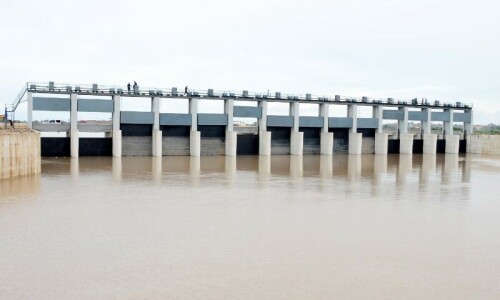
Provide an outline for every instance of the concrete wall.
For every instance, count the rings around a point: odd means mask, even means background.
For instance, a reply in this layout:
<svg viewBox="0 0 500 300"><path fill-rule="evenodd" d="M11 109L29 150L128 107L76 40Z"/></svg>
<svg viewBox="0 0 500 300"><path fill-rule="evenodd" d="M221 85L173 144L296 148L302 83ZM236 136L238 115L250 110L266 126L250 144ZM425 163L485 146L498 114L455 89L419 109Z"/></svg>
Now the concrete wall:
<svg viewBox="0 0 500 300"><path fill-rule="evenodd" d="M259 155L259 136L255 134L256 135L250 134L238 134L237 137L237 155Z"/></svg>
<svg viewBox="0 0 500 300"><path fill-rule="evenodd" d="M41 157L71 157L71 141L70 137L41 137Z"/></svg>
<svg viewBox="0 0 500 300"><path fill-rule="evenodd" d="M83 138L79 138L79 157L90 156L112 156L112 138L98 138L87 137Z"/></svg>
<svg viewBox="0 0 500 300"><path fill-rule="evenodd" d="M290 155L290 143L291 129L284 127L268 127L268 129L271 133L271 155Z"/></svg>
<svg viewBox="0 0 500 300"><path fill-rule="evenodd" d="M331 128L330 127L329 132L333 132L334 137L333 140L333 153L348 153L349 137L349 129L347 128L339 128L337 129Z"/></svg>
<svg viewBox="0 0 500 300"><path fill-rule="evenodd" d="M375 152L375 137L363 137L362 140L362 154L374 154Z"/></svg>
<svg viewBox="0 0 500 300"><path fill-rule="evenodd" d="M152 156L152 136L122 136L122 156Z"/></svg>
<svg viewBox="0 0 500 300"><path fill-rule="evenodd" d="M223 137L203 137L202 135L201 140L201 144L200 155L205 156L214 156L225 155L225 138Z"/></svg>
<svg viewBox="0 0 500 300"><path fill-rule="evenodd" d="M225 155L225 126L207 125L199 125L198 129L200 132L201 137L200 141L201 145L200 151L200 155L204 156Z"/></svg>
<svg viewBox="0 0 500 300"><path fill-rule="evenodd" d="M320 138L309 138L305 139L304 137L303 154L306 155L319 155L320 153Z"/></svg>
<svg viewBox="0 0 500 300"><path fill-rule="evenodd" d="M167 156L174 156L178 155L185 156L190 156L190 140L189 136L184 137L176 136L163 136L162 141L162 155Z"/></svg>
<svg viewBox="0 0 500 300"><path fill-rule="evenodd" d="M186 156L190 155L190 126L160 126L160 130L162 131L162 155L166 156L173 155L179 155Z"/></svg>
<svg viewBox="0 0 500 300"><path fill-rule="evenodd" d="M487 154L496 155L500 155L500 135L471 135L467 137L467 152L470 153Z"/></svg>
<svg viewBox="0 0 500 300"><path fill-rule="evenodd" d="M254 126L245 126L243 127L235 126L234 129L238 134L248 134L257 135L258 133L258 127Z"/></svg>
<svg viewBox="0 0 500 300"><path fill-rule="evenodd" d="M5 179L25 175L40 173L41 169L40 136L40 133L34 131L18 132L4 132L0 131L0 179Z"/></svg>

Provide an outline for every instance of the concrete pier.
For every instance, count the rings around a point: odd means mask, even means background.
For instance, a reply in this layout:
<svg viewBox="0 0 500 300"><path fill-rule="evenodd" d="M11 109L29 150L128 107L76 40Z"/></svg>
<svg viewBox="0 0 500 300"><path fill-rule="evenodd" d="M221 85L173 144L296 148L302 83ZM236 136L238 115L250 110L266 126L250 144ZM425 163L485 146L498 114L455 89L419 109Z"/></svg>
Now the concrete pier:
<svg viewBox="0 0 500 300"><path fill-rule="evenodd" d="M74 130L70 132L70 153L71 157L76 158L80 157L79 156L79 132L78 130Z"/></svg>
<svg viewBox="0 0 500 300"><path fill-rule="evenodd" d="M190 155L192 156L196 156L196 157L200 156L201 150L201 133L198 131L191 131L190 134Z"/></svg>
<svg viewBox="0 0 500 300"><path fill-rule="evenodd" d="M424 108L422 109L423 117L421 123L421 132L422 136L427 134L431 134L431 124L432 114L432 110L428 108Z"/></svg>
<svg viewBox="0 0 500 300"><path fill-rule="evenodd" d="M320 137L320 154L325 155L332 155L333 153L333 143L334 137L333 133L327 132L321 132Z"/></svg>
<svg viewBox="0 0 500 300"><path fill-rule="evenodd" d="M348 152L349 154L360 155L362 152L362 134L360 133L349 133L349 141Z"/></svg>
<svg viewBox="0 0 500 300"><path fill-rule="evenodd" d="M224 112L228 117L225 136L225 156L237 156L237 133L234 131L233 126L234 104L234 100L230 99L226 99L224 102Z"/></svg>
<svg viewBox="0 0 500 300"><path fill-rule="evenodd" d="M268 111L267 101L259 101L258 106L261 110L261 118L258 119L258 123L259 145L259 155L263 155L267 156L271 155L271 132L267 131L267 114L268 116L267 109Z"/></svg>
<svg viewBox="0 0 500 300"><path fill-rule="evenodd" d="M435 134L424 134L423 137L423 153L426 154L436 154L437 148L437 135Z"/></svg>
<svg viewBox="0 0 500 300"><path fill-rule="evenodd" d="M376 133L382 133L383 131L383 106L375 106L371 109L373 109L372 114L372 118L376 120L377 124Z"/></svg>
<svg viewBox="0 0 500 300"><path fill-rule="evenodd" d="M400 107L399 110L403 114L403 118L400 120L398 120L398 128L399 134L407 134L408 132L408 119L409 121L408 107Z"/></svg>
<svg viewBox="0 0 500 300"><path fill-rule="evenodd" d="M122 131L120 130L113 130L112 137L112 153L113 157L118 157L118 158L122 156Z"/></svg>
<svg viewBox="0 0 500 300"><path fill-rule="evenodd" d="M299 118L300 114L299 112L300 106L300 102L291 102L290 105L290 115L293 119L293 126L291 131L290 144L290 155L303 155L303 147L304 133L299 131Z"/></svg>
<svg viewBox="0 0 500 300"><path fill-rule="evenodd" d="M70 155L75 158L79 157L79 133L77 125L78 123L78 103L77 94L71 94L70 99L70 146L71 148Z"/></svg>
<svg viewBox="0 0 500 300"><path fill-rule="evenodd" d="M349 130L349 139L348 152L349 154L360 155L362 152L362 135L361 133L357 133L357 105L355 104L350 104L352 105L348 105L348 117L352 119L352 125L350 129Z"/></svg>
<svg viewBox="0 0 500 300"><path fill-rule="evenodd" d="M157 130L153 130L152 135L152 156L153 156L157 157L162 156L162 131Z"/></svg>
<svg viewBox="0 0 500 300"><path fill-rule="evenodd" d="M158 97L153 97L152 100L153 123L152 140L152 155L156 157L158 157L162 156L162 139L163 141L162 131L160 131L160 98Z"/></svg>
<svg viewBox="0 0 500 300"><path fill-rule="evenodd" d="M292 130L291 134L290 145L290 154L293 155L303 155L303 141L304 133L302 132L293 132Z"/></svg>
<svg viewBox="0 0 500 300"><path fill-rule="evenodd" d="M383 132L383 107L381 106L374 106L373 109L372 115L373 119L375 119L377 123L377 127L375 135L375 154L379 154L386 155L388 152L388 134Z"/></svg>
<svg viewBox="0 0 500 300"><path fill-rule="evenodd" d="M259 155L271 156L271 132L265 131L260 131L259 134Z"/></svg>
<svg viewBox="0 0 500 300"><path fill-rule="evenodd" d="M122 157L122 132L120 129L120 125L121 99L121 95L114 95L112 98L113 103L112 122L112 153L113 157Z"/></svg>
<svg viewBox="0 0 500 300"><path fill-rule="evenodd" d="M225 155L228 156L236 156L237 154L237 133L234 131L226 131L225 136Z"/></svg>
<svg viewBox="0 0 500 300"><path fill-rule="evenodd" d="M458 135L446 135L445 138L445 153L450 154L458 154L459 152L459 144L460 136Z"/></svg>
<svg viewBox="0 0 500 300"><path fill-rule="evenodd" d="M191 115L191 119L190 142L190 155L196 157L200 156L201 150L201 132L197 131L198 125L198 99L194 98L189 98L189 112Z"/></svg>
<svg viewBox="0 0 500 300"><path fill-rule="evenodd" d="M386 133L376 133L375 136L375 154L379 154L386 155L388 152L388 134Z"/></svg>
<svg viewBox="0 0 500 300"><path fill-rule="evenodd" d="M413 154L413 134L400 134L400 154Z"/></svg>
<svg viewBox="0 0 500 300"><path fill-rule="evenodd" d="M334 136L332 132L328 132L329 126L329 104L324 103L319 105L319 115L323 120L323 125L321 129L320 138L320 154L325 155L333 155L333 146L334 140L333 142Z"/></svg>
<svg viewBox="0 0 500 300"><path fill-rule="evenodd" d="M452 109L445 109L444 112L447 116L448 121L444 121L443 124L443 134L446 135L451 135L455 134L453 132L454 114L454 110Z"/></svg>

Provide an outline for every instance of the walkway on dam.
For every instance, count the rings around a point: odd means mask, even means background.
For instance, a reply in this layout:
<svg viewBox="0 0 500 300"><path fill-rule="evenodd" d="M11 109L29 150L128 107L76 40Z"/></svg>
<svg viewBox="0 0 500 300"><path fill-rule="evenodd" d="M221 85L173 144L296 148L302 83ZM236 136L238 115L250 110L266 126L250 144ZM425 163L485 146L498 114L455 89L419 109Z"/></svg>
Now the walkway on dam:
<svg viewBox="0 0 500 300"><path fill-rule="evenodd" d="M373 98L365 96L361 97L352 97L337 95L326 95L320 96L307 93L298 94L275 92L251 92L247 90L238 91L206 89L188 89L187 92L183 89L175 87L171 88L140 88L128 90L118 85L80 84L57 84L53 82L43 83L28 82L23 88L12 104L14 112L21 101L25 101L24 96L28 91L37 93L60 94L64 94L75 93L80 95L97 96L111 96L117 94L127 97L141 97L180 98L189 98L196 97L209 100L231 99L247 101L257 101L264 100L280 102L328 103L333 104L341 104L356 103L359 105L378 105L382 104L386 106L419 106L437 108L445 108L472 109L472 104L459 101L453 103L436 100L430 101L426 99L419 100L416 98L410 100L406 100L391 98Z"/></svg>

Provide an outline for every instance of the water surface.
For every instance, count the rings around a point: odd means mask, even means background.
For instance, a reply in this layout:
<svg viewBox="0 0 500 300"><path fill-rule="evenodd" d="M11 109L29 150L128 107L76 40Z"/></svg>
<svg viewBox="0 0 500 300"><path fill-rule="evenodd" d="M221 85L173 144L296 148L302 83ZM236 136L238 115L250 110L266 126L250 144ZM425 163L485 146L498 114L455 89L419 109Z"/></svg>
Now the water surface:
<svg viewBox="0 0 500 300"><path fill-rule="evenodd" d="M335 155L331 156L215 157L130 157L118 158L43 159L42 175L0 181L0 299L331 299L500 299L500 157L441 155L373 155L351 156Z"/></svg>

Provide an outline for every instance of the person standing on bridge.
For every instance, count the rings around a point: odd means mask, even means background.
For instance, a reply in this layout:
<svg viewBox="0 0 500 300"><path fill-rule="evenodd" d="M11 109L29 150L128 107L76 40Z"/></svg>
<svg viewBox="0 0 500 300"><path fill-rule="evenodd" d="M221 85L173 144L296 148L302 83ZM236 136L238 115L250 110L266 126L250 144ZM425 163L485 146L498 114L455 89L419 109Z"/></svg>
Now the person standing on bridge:
<svg viewBox="0 0 500 300"><path fill-rule="evenodd" d="M130 93L131 89L131 85L129 81L127 85L128 93Z"/></svg>
<svg viewBox="0 0 500 300"><path fill-rule="evenodd" d="M188 92L188 86L185 86L185 93L187 96Z"/></svg>
<svg viewBox="0 0 500 300"><path fill-rule="evenodd" d="M136 81L134 81L133 89L134 93L138 93L138 83L137 85Z"/></svg>

